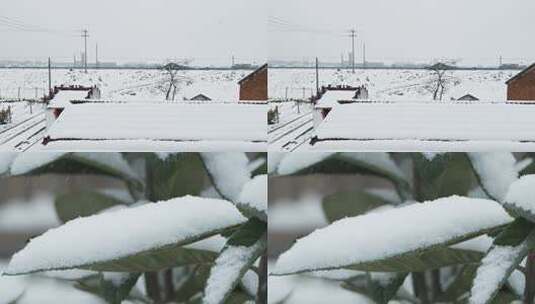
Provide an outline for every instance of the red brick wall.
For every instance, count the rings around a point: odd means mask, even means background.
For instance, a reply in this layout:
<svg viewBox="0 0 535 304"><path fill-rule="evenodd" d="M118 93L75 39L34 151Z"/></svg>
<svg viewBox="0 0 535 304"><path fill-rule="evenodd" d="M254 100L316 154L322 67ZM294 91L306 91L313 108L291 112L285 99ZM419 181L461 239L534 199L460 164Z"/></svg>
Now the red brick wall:
<svg viewBox="0 0 535 304"><path fill-rule="evenodd" d="M253 100L266 101L268 97L268 72L266 67L242 82L240 86L240 93L239 100Z"/></svg>
<svg viewBox="0 0 535 304"><path fill-rule="evenodd" d="M507 90L507 100L535 100L535 69L533 69L520 77L510 82L509 82Z"/></svg>

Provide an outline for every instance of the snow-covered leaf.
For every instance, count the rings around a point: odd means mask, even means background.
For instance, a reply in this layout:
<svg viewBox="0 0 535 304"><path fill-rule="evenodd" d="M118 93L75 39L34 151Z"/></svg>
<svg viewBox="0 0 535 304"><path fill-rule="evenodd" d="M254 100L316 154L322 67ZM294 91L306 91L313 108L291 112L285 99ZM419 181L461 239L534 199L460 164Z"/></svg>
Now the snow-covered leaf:
<svg viewBox="0 0 535 304"><path fill-rule="evenodd" d="M18 277L8 277L0 275L0 304L9 304L16 303L16 301L22 297L26 289L27 283L24 278Z"/></svg>
<svg viewBox="0 0 535 304"><path fill-rule="evenodd" d="M233 153L201 153L204 164L215 188L221 195L225 199L235 202L238 200L243 187L251 178L251 173L248 168L249 161L245 153Z"/></svg>
<svg viewBox="0 0 535 304"><path fill-rule="evenodd" d="M339 192L325 197L322 201L322 205L325 216L330 223L346 217L352 217L364 214L376 208L386 205L388 203L381 198L365 191L355 190L357 191L345 192Z"/></svg>
<svg viewBox="0 0 535 304"><path fill-rule="evenodd" d="M324 153L288 153L281 159L277 169L279 175L329 174L368 174L387 178L396 184L404 187L408 187L405 175L391 158L388 153L334 153L326 152Z"/></svg>
<svg viewBox="0 0 535 304"><path fill-rule="evenodd" d="M475 179L470 163L466 156L462 153L441 153L430 159L419 153L413 154L415 170L414 171L415 177L416 199L420 201L429 200L433 200L442 197L454 195L459 195L466 196L472 187Z"/></svg>
<svg viewBox="0 0 535 304"><path fill-rule="evenodd" d="M509 189L505 198L504 207L506 208L514 214L524 217L533 222L535 222L535 175L526 175L521 177L510 185Z"/></svg>
<svg viewBox="0 0 535 304"><path fill-rule="evenodd" d="M412 256L425 250L436 249L468 239L509 223L513 220L498 203L490 200L466 198L455 196L419 204L414 204L407 206L340 220L333 223L325 228L319 229L307 236L298 240L289 250L280 256L276 266L275 273L280 275L318 270L323 270L339 268L349 268L372 271L366 265L377 266L376 262L407 256Z"/></svg>
<svg viewBox="0 0 535 304"><path fill-rule="evenodd" d="M467 153L477 178L484 192L491 198L500 202L504 200L508 190L511 184L518 179L518 172L516 166L516 160L512 154L508 152L487 152L483 153Z"/></svg>
<svg viewBox="0 0 535 304"><path fill-rule="evenodd" d="M232 235L227 244L215 261L215 265L212 268L207 283L203 303L208 304L225 303L225 302L248 269L250 268L260 255L264 254L267 244L266 234L267 230L267 224L253 218Z"/></svg>
<svg viewBox="0 0 535 304"><path fill-rule="evenodd" d="M494 241L494 245L503 246L517 246L521 244L535 228L535 224L523 218L516 218L513 222L506 226L496 237Z"/></svg>
<svg viewBox="0 0 535 304"><path fill-rule="evenodd" d="M242 212L250 217L253 216L267 222L267 206L268 208L267 195L268 186L267 179L267 175L257 175L251 180L245 184L240 194L236 204L237 206Z"/></svg>
<svg viewBox="0 0 535 304"><path fill-rule="evenodd" d="M46 270L78 268L117 271L108 269L108 267L115 269L123 267L123 271L138 271L130 268L134 263L127 262L130 257L135 262L142 260L149 261L139 267L154 266L160 267L160 255L164 256L163 260L179 262L172 255L174 249L203 239L240 224L246 221L233 204L228 201L187 196L162 202L149 204L76 219L49 231L31 240L24 249L15 254L6 270L6 274L21 274ZM152 260L153 254L159 257Z"/></svg>
<svg viewBox="0 0 535 304"><path fill-rule="evenodd" d="M37 175L50 173L65 174L98 174L110 176L122 179L138 188L141 188L141 182L138 176L131 168L121 153L64 153L42 152L28 152L24 153L19 153L10 166L10 175Z"/></svg>
<svg viewBox="0 0 535 304"><path fill-rule="evenodd" d="M489 251L483 259L475 277L471 291L469 303L474 304L485 304L490 302L499 291L510 275L524 258L528 252L535 244L535 231L532 231L522 243L516 246L506 246L494 245Z"/></svg>
<svg viewBox="0 0 535 304"><path fill-rule="evenodd" d="M64 223L79 217L84 217L99 213L100 211L119 205L125 205L126 203L115 198L101 193L90 191L80 191L60 195L55 198L55 208L59 219Z"/></svg>
<svg viewBox="0 0 535 304"><path fill-rule="evenodd" d="M166 155L164 158L156 154L148 156L146 160L146 175L148 191L149 201L156 201L167 200L176 197L180 197L186 195L198 195L204 190L206 175L201 158L197 153L174 153Z"/></svg>

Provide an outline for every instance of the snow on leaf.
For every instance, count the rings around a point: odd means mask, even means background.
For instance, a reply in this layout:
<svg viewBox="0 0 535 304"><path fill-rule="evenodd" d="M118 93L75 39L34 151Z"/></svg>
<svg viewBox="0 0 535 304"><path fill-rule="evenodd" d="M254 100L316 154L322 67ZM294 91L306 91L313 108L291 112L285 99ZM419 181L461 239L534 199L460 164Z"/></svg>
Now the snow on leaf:
<svg viewBox="0 0 535 304"><path fill-rule="evenodd" d="M380 170L393 176L401 180L406 180L405 174L401 170L397 165L392 159L388 153L341 153L342 157L345 159L352 160L357 162L362 163Z"/></svg>
<svg viewBox="0 0 535 304"><path fill-rule="evenodd" d="M31 240L24 249L14 255L6 271L7 274L19 274L47 270L77 268L103 262L107 262L170 246L185 245L217 233L226 228L240 224L246 220L231 203L223 200L186 196L162 202L143 205L138 207L121 209L116 211L73 220L57 228L50 230L42 235Z"/></svg>
<svg viewBox="0 0 535 304"><path fill-rule="evenodd" d="M11 164L17 155L17 153L11 152L3 152L1 153L0 154L0 176L8 172L11 165Z"/></svg>
<svg viewBox="0 0 535 304"><path fill-rule="evenodd" d="M535 175L526 175L521 177L510 186L506 196L504 206L514 211L527 218L531 221L535 221Z"/></svg>
<svg viewBox="0 0 535 304"><path fill-rule="evenodd" d="M248 164L249 162L245 153L201 153L202 158L215 187L222 196L228 200L235 201L239 198L239 195L243 187L251 178L251 174L248 168Z"/></svg>
<svg viewBox="0 0 535 304"><path fill-rule="evenodd" d="M6 304L15 303L17 299L19 299L23 294L25 290L27 284L24 279L25 278L0 276L0 304Z"/></svg>
<svg viewBox="0 0 535 304"><path fill-rule="evenodd" d="M238 199L238 204L246 207L251 208L258 213L260 213L256 215L265 221L267 221L267 209L268 205L267 198L267 175L258 175L251 180L247 183L246 183L241 192Z"/></svg>
<svg viewBox="0 0 535 304"><path fill-rule="evenodd" d="M265 239L262 238L250 247L242 246L229 246L224 249L216 260L214 265L210 271L210 275L207 281L203 303L208 304L216 304L223 303L246 272L258 257L261 255L265 248Z"/></svg>
<svg viewBox="0 0 535 304"><path fill-rule="evenodd" d="M34 152L19 153L11 165L10 172L13 175L19 175L27 173L37 168L41 167L58 159L67 154L63 152L48 152L44 153Z"/></svg>
<svg viewBox="0 0 535 304"><path fill-rule="evenodd" d="M483 259L475 277L471 291L469 303L474 304L484 304L490 302L513 271L526 255L534 240L535 234L532 233L524 242L517 246L493 246Z"/></svg>
<svg viewBox="0 0 535 304"><path fill-rule="evenodd" d="M267 168L268 174L272 174L276 173L278 167L281 160L284 158L285 154L286 153L280 152L269 152L267 162L268 162L268 166Z"/></svg>
<svg viewBox="0 0 535 304"><path fill-rule="evenodd" d="M467 237L474 236L493 228L509 223L513 220L498 203L490 200L468 198L455 196L419 204L414 204L404 207L391 209L380 212L339 220L326 227L315 231L309 235L300 239L286 252L280 256L275 269L275 274L286 274L327 269L342 268L361 263L371 262L399 256L403 254L455 243L461 241Z"/></svg>
<svg viewBox="0 0 535 304"><path fill-rule="evenodd" d="M468 153L470 160L483 189L490 197L501 202L504 200L510 185L518 179L518 172L516 166L516 161L512 153L504 152L499 152L489 153Z"/></svg>
<svg viewBox="0 0 535 304"><path fill-rule="evenodd" d="M73 153L73 156L83 160L91 161L96 163L101 166L105 166L112 170L121 174L131 179L138 179L138 177L121 153L78 153Z"/></svg>
<svg viewBox="0 0 535 304"><path fill-rule="evenodd" d="M290 153L284 154L284 157L280 160L277 171L281 175L289 175L297 172L310 166L320 162L336 154L337 153L325 152L320 152L316 153Z"/></svg>

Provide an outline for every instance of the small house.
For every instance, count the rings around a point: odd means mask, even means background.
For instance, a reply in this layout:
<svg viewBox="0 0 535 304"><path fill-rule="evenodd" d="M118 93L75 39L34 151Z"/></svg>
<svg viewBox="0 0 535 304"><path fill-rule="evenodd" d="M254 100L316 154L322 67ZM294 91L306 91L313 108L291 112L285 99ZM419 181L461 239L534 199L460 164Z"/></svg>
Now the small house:
<svg viewBox="0 0 535 304"><path fill-rule="evenodd" d="M260 67L251 73L246 76L238 82L239 86L239 100L244 102L249 101L267 101L268 97L268 66L269 65L265 64Z"/></svg>
<svg viewBox="0 0 535 304"><path fill-rule="evenodd" d="M535 101L535 63L534 63L517 74L511 78L506 82L507 86L507 100L528 101Z"/></svg>
<svg viewBox="0 0 535 304"><path fill-rule="evenodd" d="M467 94L457 99L457 101L477 101L480 99L476 97L471 94Z"/></svg>
<svg viewBox="0 0 535 304"><path fill-rule="evenodd" d="M213 100L209 97L201 93L200 93L189 99L191 101L210 101Z"/></svg>

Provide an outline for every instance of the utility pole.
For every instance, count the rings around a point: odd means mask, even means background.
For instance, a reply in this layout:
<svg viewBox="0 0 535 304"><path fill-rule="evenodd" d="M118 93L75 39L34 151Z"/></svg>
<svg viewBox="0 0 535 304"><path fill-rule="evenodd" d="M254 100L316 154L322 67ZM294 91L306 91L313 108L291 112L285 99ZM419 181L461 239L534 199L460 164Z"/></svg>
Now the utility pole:
<svg viewBox="0 0 535 304"><path fill-rule="evenodd" d="M500 68L503 64L503 58L501 54L499 57L499 66Z"/></svg>
<svg viewBox="0 0 535 304"><path fill-rule="evenodd" d="M350 31L350 35L352 42L352 55L351 53L352 72L355 73L355 43L356 31L355 29L351 29Z"/></svg>
<svg viewBox="0 0 535 304"><path fill-rule="evenodd" d="M87 29L83 29L82 32L81 37L84 38L84 63L85 73L87 73L87 38L89 37Z"/></svg>
<svg viewBox="0 0 535 304"><path fill-rule="evenodd" d="M366 68L366 45L367 44L363 43L363 67Z"/></svg>
<svg viewBox="0 0 535 304"><path fill-rule="evenodd" d="M95 66L98 70L99 66L98 51L98 43L97 43L95 48L96 56Z"/></svg>
<svg viewBox="0 0 535 304"><path fill-rule="evenodd" d="M232 62L230 63L232 63L231 67L234 67L235 65L235 57L236 56L232 55Z"/></svg>
<svg viewBox="0 0 535 304"><path fill-rule="evenodd" d="M48 82L49 92L49 96L50 96L52 92L51 71L51 59L49 56L48 61Z"/></svg>
<svg viewBox="0 0 535 304"><path fill-rule="evenodd" d="M315 60L316 77L316 95L319 95L319 64L317 56Z"/></svg>

